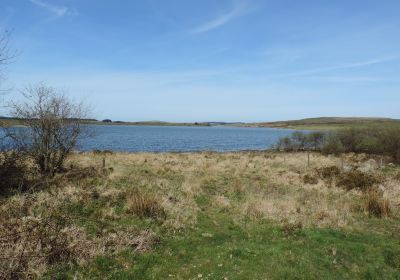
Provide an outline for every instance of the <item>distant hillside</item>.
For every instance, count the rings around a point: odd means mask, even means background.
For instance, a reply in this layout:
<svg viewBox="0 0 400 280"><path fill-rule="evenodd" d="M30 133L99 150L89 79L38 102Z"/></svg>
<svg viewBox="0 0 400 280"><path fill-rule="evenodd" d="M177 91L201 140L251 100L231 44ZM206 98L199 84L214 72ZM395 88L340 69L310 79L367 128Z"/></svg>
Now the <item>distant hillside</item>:
<svg viewBox="0 0 400 280"><path fill-rule="evenodd" d="M300 129L309 130L328 130L352 127L362 127L385 126L400 126L400 119L382 118L354 117L320 117L318 118L309 118L297 120L280 121L272 122L251 123L233 122L220 122L216 121L210 122L196 122L192 123L188 122L176 123L160 121L144 121L136 122L114 121L108 119L101 121L93 119L84 119L83 121L88 124L99 125L121 125L144 126L224 126L247 127L259 127L282 128ZM23 123L21 119L15 119L3 116L0 116L0 125L19 125Z"/></svg>
<svg viewBox="0 0 400 280"><path fill-rule="evenodd" d="M315 130L319 129L323 130L328 129L334 129L350 127L360 127L383 126L400 126L400 119L382 118L356 117L321 117L319 118L310 118L297 120L293 120L272 122L266 122L258 123L255 125L262 127L282 128L305 129L311 129Z"/></svg>

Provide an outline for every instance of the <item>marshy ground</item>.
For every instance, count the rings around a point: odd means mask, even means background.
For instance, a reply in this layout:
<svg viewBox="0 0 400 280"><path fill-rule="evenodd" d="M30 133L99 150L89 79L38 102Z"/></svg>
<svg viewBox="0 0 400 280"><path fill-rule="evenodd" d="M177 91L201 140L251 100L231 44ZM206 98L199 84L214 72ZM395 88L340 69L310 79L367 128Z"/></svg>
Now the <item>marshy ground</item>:
<svg viewBox="0 0 400 280"><path fill-rule="evenodd" d="M1 259L0 272L8 277L56 279L304 279L400 279L400 168L393 165L379 166L380 162L363 155L346 155L342 158L311 153L309 165L307 153L240 152L230 153L197 153L161 153L115 154L93 153L74 154L68 161L69 170L48 182L46 188L32 192L10 195L1 199L0 214L0 255Z"/></svg>

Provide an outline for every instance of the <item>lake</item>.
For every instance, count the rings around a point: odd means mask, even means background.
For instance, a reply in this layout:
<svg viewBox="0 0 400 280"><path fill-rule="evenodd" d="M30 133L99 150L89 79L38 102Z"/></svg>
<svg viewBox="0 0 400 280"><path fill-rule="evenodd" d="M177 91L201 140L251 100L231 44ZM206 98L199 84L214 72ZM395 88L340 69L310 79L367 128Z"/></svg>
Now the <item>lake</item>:
<svg viewBox="0 0 400 280"><path fill-rule="evenodd" d="M212 126L208 127L202 126L138 126L94 125L89 128L94 131L95 137L83 140L79 142L78 150L84 151L97 150L107 150L129 152L158 152L199 151L228 151L251 150L262 150L268 148L280 138L291 134L292 130L283 129L265 128L232 127L224 126Z"/></svg>

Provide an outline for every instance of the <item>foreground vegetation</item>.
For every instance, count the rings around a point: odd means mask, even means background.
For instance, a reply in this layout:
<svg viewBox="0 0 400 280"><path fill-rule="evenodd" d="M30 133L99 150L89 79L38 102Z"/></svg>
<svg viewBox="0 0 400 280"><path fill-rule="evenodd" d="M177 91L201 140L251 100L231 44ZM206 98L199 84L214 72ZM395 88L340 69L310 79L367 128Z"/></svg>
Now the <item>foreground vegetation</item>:
<svg viewBox="0 0 400 280"><path fill-rule="evenodd" d="M400 197L400 168L385 162L385 167L378 169L379 164L365 155L346 154L343 158L344 166L340 157L311 154L308 165L307 153L244 152L232 153L175 153L111 154L98 152L94 153L73 154L68 160L64 172L45 180L41 179L27 192L12 191L2 194L0 212L0 272L3 278L88 279L277 279L285 278L308 279L355 279L398 279L400 275L399 209Z"/></svg>

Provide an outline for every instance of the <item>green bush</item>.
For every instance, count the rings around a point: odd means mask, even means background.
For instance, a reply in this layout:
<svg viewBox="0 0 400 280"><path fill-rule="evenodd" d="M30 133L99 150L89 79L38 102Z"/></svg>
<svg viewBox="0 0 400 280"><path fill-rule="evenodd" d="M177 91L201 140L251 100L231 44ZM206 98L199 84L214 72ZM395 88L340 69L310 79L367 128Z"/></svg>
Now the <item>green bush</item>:
<svg viewBox="0 0 400 280"><path fill-rule="evenodd" d="M390 128L392 129L387 129L382 131L378 140L378 144L385 155L391 156L393 160L397 163L400 163L400 128Z"/></svg>
<svg viewBox="0 0 400 280"><path fill-rule="evenodd" d="M276 149L280 151L292 151L294 150L292 142L292 139L289 137L284 137L280 139L279 140L276 146Z"/></svg>
<svg viewBox="0 0 400 280"><path fill-rule="evenodd" d="M327 137L326 138L321 150L323 154L333 154L337 155L345 151L344 147L342 143L338 137L334 134L332 134Z"/></svg>
<svg viewBox="0 0 400 280"><path fill-rule="evenodd" d="M359 152L358 148L364 137L364 132L362 129L350 128L348 129L342 129L335 133L338 139L341 143L345 152Z"/></svg>
<svg viewBox="0 0 400 280"><path fill-rule="evenodd" d="M325 135L324 133L319 131L315 131L308 134L307 135L306 144L306 148L309 149L316 151L321 150L324 140Z"/></svg>
<svg viewBox="0 0 400 280"><path fill-rule="evenodd" d="M289 151L302 151L306 150L310 151L320 151L325 154L334 154L336 155L345 152L363 153L372 154L379 154L392 157L393 161L400 164L400 128L392 127L394 128L377 128L352 128L339 130L328 134L319 131L307 133L296 131L291 136L282 138L279 140L276 146L278 150Z"/></svg>

